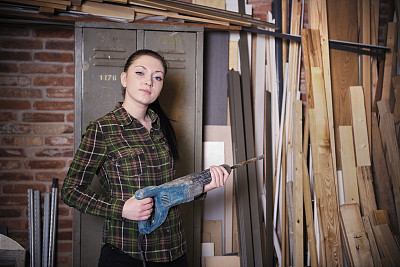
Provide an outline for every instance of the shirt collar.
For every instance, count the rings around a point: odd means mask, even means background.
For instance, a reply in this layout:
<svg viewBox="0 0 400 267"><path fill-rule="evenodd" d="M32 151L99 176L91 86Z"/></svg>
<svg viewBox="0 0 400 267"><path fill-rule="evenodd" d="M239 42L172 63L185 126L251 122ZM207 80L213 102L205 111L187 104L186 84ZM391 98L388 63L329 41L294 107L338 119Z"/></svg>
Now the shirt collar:
<svg viewBox="0 0 400 267"><path fill-rule="evenodd" d="M120 123L121 125L125 126L129 125L134 122L138 124L140 124L138 120L131 116L125 109L122 105L122 102L118 102L113 112ZM160 128L160 124L158 115L152 110L148 108L147 113L151 118L152 126L152 127L158 129Z"/></svg>

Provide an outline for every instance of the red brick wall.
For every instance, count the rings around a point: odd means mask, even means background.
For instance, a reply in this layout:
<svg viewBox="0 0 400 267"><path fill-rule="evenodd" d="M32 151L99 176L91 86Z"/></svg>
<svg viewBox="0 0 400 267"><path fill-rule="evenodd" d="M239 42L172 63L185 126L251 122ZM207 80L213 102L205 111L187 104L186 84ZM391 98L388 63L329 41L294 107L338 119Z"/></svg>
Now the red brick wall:
<svg viewBox="0 0 400 267"><path fill-rule="evenodd" d="M64 26L3 24L0 28L0 182L0 224L7 225L9 236L21 244L24 248L29 249L27 214L27 189L30 188L41 191L43 204L43 193L51 192L52 178L58 178L61 185L69 166L73 153L74 87L74 27ZM72 266L72 210L59 200L58 211L57 247L57 266Z"/></svg>

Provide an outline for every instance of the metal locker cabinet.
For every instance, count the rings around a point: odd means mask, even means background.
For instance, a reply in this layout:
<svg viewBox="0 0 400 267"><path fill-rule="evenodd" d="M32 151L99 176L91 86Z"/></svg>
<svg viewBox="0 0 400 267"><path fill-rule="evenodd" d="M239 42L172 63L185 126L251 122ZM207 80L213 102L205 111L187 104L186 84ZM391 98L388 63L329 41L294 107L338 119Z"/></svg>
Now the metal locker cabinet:
<svg viewBox="0 0 400 267"><path fill-rule="evenodd" d="M112 110L117 101L122 101L120 75L123 70L123 66L128 56L137 49L146 48L154 50L163 55L167 60L169 67L160 99L161 104L169 116L174 120L173 124L179 142L181 159L177 164L177 177L201 170L202 140L202 121L203 27L198 27L144 24L94 23L77 22L75 30L75 137L75 147L77 148L88 123ZM74 211L74 223L73 244L74 266L97 266L101 247L102 231L104 219ZM188 251L188 259L190 266L200 266L201 218L201 210L200 203L191 202L181 206ZM93 190L102 191L96 178L92 185Z"/></svg>

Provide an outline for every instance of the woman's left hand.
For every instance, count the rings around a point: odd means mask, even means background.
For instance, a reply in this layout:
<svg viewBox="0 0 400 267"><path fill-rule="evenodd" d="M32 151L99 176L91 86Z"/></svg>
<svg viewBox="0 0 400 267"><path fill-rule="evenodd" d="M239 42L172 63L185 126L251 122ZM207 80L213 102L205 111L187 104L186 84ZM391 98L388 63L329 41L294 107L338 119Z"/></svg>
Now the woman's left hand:
<svg viewBox="0 0 400 267"><path fill-rule="evenodd" d="M220 166L212 166L211 165L210 170L212 181L204 187L204 193L214 189L222 186L225 185L227 178L228 180L229 174L228 172L224 167Z"/></svg>

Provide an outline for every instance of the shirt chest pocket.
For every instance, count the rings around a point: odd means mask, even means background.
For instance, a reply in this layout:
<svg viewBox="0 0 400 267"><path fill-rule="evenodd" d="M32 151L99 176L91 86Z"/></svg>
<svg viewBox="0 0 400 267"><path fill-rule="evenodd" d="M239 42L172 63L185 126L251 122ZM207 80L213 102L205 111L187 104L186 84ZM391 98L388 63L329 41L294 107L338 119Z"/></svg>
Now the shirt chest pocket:
<svg viewBox="0 0 400 267"><path fill-rule="evenodd" d="M145 160L144 151L140 148L128 148L123 148L117 151L111 155L111 167L113 170L113 179L118 180L117 183L134 185L135 181L129 178L139 178L144 173L146 168L147 168Z"/></svg>

